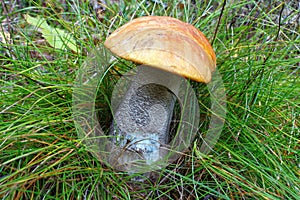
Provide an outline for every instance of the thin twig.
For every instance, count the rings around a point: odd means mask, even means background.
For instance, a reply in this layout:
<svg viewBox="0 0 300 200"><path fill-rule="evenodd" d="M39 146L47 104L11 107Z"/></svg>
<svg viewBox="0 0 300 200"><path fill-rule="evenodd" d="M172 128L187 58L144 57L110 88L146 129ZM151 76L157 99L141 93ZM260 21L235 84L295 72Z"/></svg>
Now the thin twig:
<svg viewBox="0 0 300 200"><path fill-rule="evenodd" d="M218 21L214 34L211 44L213 46L215 40L218 30L220 23L223 13L226 3L226 0L224 0L224 1L221 11Z"/></svg>
<svg viewBox="0 0 300 200"><path fill-rule="evenodd" d="M282 4L282 6L279 16L279 23L278 21L279 24L277 34L275 40L276 41L277 41L280 33L281 27L281 21L282 15L285 5L284 1Z"/></svg>

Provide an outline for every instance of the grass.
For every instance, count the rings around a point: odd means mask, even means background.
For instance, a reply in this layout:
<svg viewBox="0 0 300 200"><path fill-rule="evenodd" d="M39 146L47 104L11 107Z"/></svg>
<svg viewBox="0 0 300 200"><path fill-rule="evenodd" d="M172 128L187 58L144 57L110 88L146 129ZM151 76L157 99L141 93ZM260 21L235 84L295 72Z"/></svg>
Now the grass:
<svg viewBox="0 0 300 200"><path fill-rule="evenodd" d="M159 1L127 1L119 6L115 4L107 6L105 11L97 12L85 1L69 1L64 5L57 0L50 0L42 3L38 1L20 1L23 5L4 5L3 0L1 10L2 38L7 38L0 44L0 99L0 198L6 199L171 199L298 199L300 194L299 95L300 91L299 76L300 60L299 9L293 1L280 2L234 1L227 2L222 13L223 4L216 1L198 1L194 4L182 3L178 1L167 1L163 4ZM205 155L200 152L200 140L195 141L188 152L177 161L159 173L157 181L137 184L130 183L133 175L129 176L121 172L115 172L95 158L78 139L72 115L72 92L76 73L91 50L105 39L108 34L131 19L144 15L169 15L190 23L205 33L212 43L217 55L218 71L222 75L227 97L227 115L220 139L210 154ZM50 26L59 28L72 34L80 48L81 54L67 49L60 49L50 46L38 31L24 21L24 13L45 18ZM106 84L103 90L107 95L111 90L111 84ZM199 99L208 97L200 92ZM205 135L206 131L204 126L199 128ZM121 65L120 72L126 70Z"/></svg>

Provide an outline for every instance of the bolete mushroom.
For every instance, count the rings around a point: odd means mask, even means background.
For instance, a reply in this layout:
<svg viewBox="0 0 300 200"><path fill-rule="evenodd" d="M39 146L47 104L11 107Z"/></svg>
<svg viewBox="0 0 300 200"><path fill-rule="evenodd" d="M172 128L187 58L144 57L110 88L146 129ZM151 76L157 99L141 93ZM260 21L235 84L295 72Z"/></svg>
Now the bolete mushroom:
<svg viewBox="0 0 300 200"><path fill-rule="evenodd" d="M162 16L148 16L135 19L116 30L108 37L104 44L113 54L124 59L129 60L142 65L137 67L137 72L127 92L115 112L110 134L114 136L113 143L123 149L115 159L114 163L121 166L123 170L129 171L133 171L131 164L140 161L144 161L148 165L160 159L163 154L161 151L161 146L169 142L168 134L173 111L180 82L180 78L184 77L199 82L208 83L216 66L216 56L209 42L206 38L203 33L191 25L170 17Z"/></svg>

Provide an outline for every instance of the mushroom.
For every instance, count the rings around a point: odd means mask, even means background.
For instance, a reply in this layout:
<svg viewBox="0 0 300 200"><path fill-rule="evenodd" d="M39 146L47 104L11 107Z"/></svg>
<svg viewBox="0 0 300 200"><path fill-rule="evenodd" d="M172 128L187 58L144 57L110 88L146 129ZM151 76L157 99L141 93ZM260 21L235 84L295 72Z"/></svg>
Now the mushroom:
<svg viewBox="0 0 300 200"><path fill-rule="evenodd" d="M114 153L111 157L110 163L120 166L121 170L132 172L136 172L136 163L142 161L148 166L161 159L166 153L162 150L164 145L167 145L170 139L168 135L174 106L179 90L182 77L196 81L206 83L210 82L212 74L216 67L216 56L209 42L206 38L203 33L191 25L174 18L163 16L148 16L135 19L114 31L107 39L104 44L114 55L141 65L137 67L137 72L132 81L126 93L114 112L114 121L111 126L110 134L114 136L113 144L121 149Z"/></svg>

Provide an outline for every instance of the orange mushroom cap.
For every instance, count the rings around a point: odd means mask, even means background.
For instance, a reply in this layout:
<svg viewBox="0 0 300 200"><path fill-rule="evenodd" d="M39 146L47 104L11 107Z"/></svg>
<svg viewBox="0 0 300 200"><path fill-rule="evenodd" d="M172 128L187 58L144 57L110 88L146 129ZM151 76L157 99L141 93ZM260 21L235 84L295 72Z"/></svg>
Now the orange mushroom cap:
<svg viewBox="0 0 300 200"><path fill-rule="evenodd" d="M135 19L114 31L107 39L104 44L112 53L120 57L140 64L144 64L168 71L191 79L200 82L208 83L211 79L211 76L216 67L216 57L213 49L204 34L191 25L174 18L163 16L147 16Z"/></svg>

